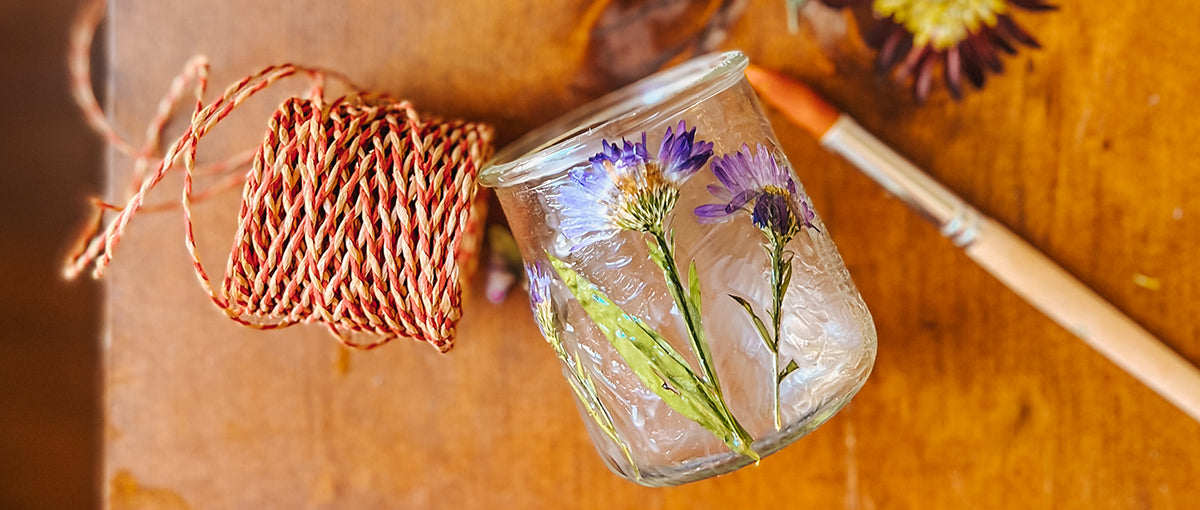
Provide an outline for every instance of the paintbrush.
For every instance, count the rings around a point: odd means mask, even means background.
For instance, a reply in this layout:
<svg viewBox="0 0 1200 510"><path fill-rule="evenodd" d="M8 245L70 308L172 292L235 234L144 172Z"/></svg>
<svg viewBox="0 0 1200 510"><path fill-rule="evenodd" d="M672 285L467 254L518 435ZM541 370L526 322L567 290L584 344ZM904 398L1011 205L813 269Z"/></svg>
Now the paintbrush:
<svg viewBox="0 0 1200 510"><path fill-rule="evenodd" d="M1200 422L1200 371L1053 261L1002 225L982 214L875 138L848 116L839 112L806 86L783 76L751 65L746 71L746 76L765 101L779 109L784 115L817 137L823 147L844 157L887 190L938 227L943 235L965 251L969 257L1033 306L1196 420Z"/></svg>

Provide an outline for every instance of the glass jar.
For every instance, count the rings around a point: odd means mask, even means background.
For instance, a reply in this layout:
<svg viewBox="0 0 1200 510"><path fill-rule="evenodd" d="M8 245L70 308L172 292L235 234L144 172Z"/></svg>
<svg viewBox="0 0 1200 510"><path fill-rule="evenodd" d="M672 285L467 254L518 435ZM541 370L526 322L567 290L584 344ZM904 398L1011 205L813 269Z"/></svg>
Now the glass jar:
<svg viewBox="0 0 1200 510"><path fill-rule="evenodd" d="M594 444L608 466L620 476L648 486L674 485L729 472L774 452L818 427L844 406L863 384L875 361L876 337L873 322L837 251L781 149L743 72L748 60L739 52L704 55L621 89L532 132L499 152L480 172L481 183L495 189L525 260L535 318L562 367Z"/></svg>

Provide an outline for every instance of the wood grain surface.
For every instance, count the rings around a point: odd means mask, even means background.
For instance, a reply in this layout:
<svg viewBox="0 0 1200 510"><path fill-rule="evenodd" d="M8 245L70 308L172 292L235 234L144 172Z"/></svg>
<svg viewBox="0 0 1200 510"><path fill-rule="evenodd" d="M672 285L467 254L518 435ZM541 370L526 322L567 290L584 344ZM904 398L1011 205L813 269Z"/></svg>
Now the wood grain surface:
<svg viewBox="0 0 1200 510"><path fill-rule="evenodd" d="M553 355L536 331L523 294L493 306L476 294L467 303L456 349L446 356L415 342L399 342L373 352L346 352L318 326L301 326L264 334L235 325L210 305L190 271L178 212L143 215L132 225L109 275L104 337L104 491L108 508L1055 508L1194 508L1200 501L1200 426L1006 290L909 210L775 113L778 134L874 315L881 343L874 374L851 405L815 433L756 465L722 477L669 489L645 489L610 475L592 449ZM924 107L912 105L905 90L876 75L851 19L811 2L797 34L787 33L782 0L750 0L719 47L743 49L755 63L806 80L835 104L982 210L1027 239L1193 362L1200 361L1200 202L1195 201L1200 101L1200 33L1192 29L1200 3L1172 0L1149 6L1113 0L1062 0L1059 14L1016 16L1046 47L1005 60L1007 72L957 104L939 90ZM205 53L213 63L214 89L268 64L290 61L338 69L368 87L411 99L424 110L494 123L502 144L599 94L616 82L594 79L599 68L620 68L621 50L686 37L646 37L635 29L604 53L589 46L598 6L585 1L322 1L114 2L110 15L112 116L123 131L140 134L167 82L192 54ZM256 143L277 100L301 87L298 82L249 103L199 147L213 159ZM240 197L230 193L196 207L201 257L214 268L224 267ZM128 161L110 159L110 192L123 191ZM180 180L168 178L156 198L175 199ZM704 2L659 2L683 15ZM1162 283L1156 290L1135 283L1139 273Z"/></svg>

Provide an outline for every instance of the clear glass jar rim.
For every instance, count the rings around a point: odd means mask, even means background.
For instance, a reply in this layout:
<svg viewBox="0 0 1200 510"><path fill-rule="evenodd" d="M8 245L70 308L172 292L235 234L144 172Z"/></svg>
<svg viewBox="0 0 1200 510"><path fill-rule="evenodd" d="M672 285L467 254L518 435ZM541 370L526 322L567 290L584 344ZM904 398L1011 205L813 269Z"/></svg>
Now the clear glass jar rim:
<svg viewBox="0 0 1200 510"><path fill-rule="evenodd" d="M544 163L551 159L569 157L585 149L586 141L593 131L621 119L625 119L643 114L651 108L681 100L696 101L720 92L742 79L748 60L739 50L702 55L642 79L590 102L526 134L497 152L494 157L481 168L478 179L482 185L490 187L507 187L555 172Z"/></svg>

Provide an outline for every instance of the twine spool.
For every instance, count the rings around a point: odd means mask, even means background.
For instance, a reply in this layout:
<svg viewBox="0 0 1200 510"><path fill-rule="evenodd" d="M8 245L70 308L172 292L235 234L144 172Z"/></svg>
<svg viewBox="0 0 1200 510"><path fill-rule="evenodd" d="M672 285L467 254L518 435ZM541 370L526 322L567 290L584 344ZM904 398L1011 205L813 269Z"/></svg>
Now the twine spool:
<svg viewBox="0 0 1200 510"><path fill-rule="evenodd" d="M277 327L313 320L327 324L336 332L349 331L408 336L429 342L443 351L449 349L461 311L460 256L464 232L479 230L470 217L476 190L475 173L489 148L490 130L478 124L421 120L409 103L352 95L323 108L309 100L290 98L275 112L244 189L239 225L222 289L225 303L218 303L233 319L260 327Z"/></svg>
<svg viewBox="0 0 1200 510"><path fill-rule="evenodd" d="M180 160L184 169L182 206L185 222L185 242L200 284L217 306L236 322L259 329L275 329L298 323L321 322L345 345L369 350L400 336L428 342L443 352L451 348L461 313L462 280L473 266L481 235L485 200L477 200L476 171L492 150L492 128L478 123L422 118L408 102L357 91L327 102L323 83L330 72L288 64L271 66L232 85L218 100L206 105L202 99L207 86L208 63L196 57L174 83L148 133L156 133L186 82L194 81L196 103L190 126L159 159L149 157L158 135L148 134L147 148L136 150L91 110L89 121L117 148L135 157L138 167L157 159L153 172L133 172L134 193L123 208L96 201L100 208L120 211L106 224L100 213L63 270L72 279L89 267L100 278L130 220L143 205L146 196ZM231 182L245 181L237 230L220 292L215 291L196 251L191 210L198 141L245 100L279 80L299 73L307 74L314 81L308 97L287 98L271 117L264 140L253 154L249 171ZM95 104L89 82L77 75L88 66L72 64L76 86L89 89L75 94L86 111ZM77 30L99 21L95 11L85 11ZM75 35L73 48L92 38ZM218 170L232 167L228 161L215 166Z"/></svg>

